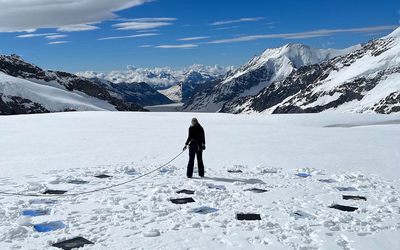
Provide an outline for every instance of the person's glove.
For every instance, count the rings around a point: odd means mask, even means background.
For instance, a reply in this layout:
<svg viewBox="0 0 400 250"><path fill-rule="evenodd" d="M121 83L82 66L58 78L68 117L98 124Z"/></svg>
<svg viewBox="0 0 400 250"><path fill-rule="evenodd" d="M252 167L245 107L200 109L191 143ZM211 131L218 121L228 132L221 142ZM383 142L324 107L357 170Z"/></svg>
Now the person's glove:
<svg viewBox="0 0 400 250"><path fill-rule="evenodd" d="M202 147L202 150L205 150L206 148L206 146L204 144Z"/></svg>
<svg viewBox="0 0 400 250"><path fill-rule="evenodd" d="M187 149L188 145L185 145L182 150L183 151Z"/></svg>

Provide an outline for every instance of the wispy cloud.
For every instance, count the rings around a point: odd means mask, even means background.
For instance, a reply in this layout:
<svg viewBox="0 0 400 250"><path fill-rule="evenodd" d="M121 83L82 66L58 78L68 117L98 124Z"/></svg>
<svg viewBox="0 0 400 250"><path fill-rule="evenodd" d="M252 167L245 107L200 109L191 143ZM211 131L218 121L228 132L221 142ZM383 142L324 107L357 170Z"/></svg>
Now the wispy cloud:
<svg viewBox="0 0 400 250"><path fill-rule="evenodd" d="M84 31L98 29L90 24L114 19L118 17L115 13L116 12L144 4L156 0L116 0L112 1L108 0L61 0L57 1L51 0L18 0L20 1L0 0L0 7L1 12L0 19L0 32L14 32L24 30L28 30L46 28L60 28L60 31Z"/></svg>
<svg viewBox="0 0 400 250"><path fill-rule="evenodd" d="M362 28L346 29L339 29L329 30L327 29L311 31L295 33L273 34L264 35L260 35L246 36L230 39L219 40L208 42L210 44L230 43L246 41L251 41L259 39L273 38L294 39L301 39L306 38L321 37L342 34L366 33L381 31L386 30L393 30L399 27L396 25L387 25L385 26L379 26Z"/></svg>
<svg viewBox="0 0 400 250"><path fill-rule="evenodd" d="M187 48L191 48L198 47L198 45L194 44L185 44L181 45L164 45L156 46L156 48L162 48L166 49L173 48L181 48L179 49Z"/></svg>
<svg viewBox="0 0 400 250"><path fill-rule="evenodd" d="M135 38L140 37L155 36L160 34L157 33L145 33L147 34L142 34L126 36L111 37L107 37L98 39L96 40L109 40L118 39Z"/></svg>
<svg viewBox="0 0 400 250"><path fill-rule="evenodd" d="M47 36L44 38L51 40L62 38L67 37L67 35L49 35L51 36Z"/></svg>
<svg viewBox="0 0 400 250"><path fill-rule="evenodd" d="M50 45L60 44L69 43L69 41L57 41L48 43Z"/></svg>
<svg viewBox="0 0 400 250"><path fill-rule="evenodd" d="M99 27L94 26L86 24L79 24L75 25L70 25L61 27L57 29L57 31L66 32L86 31L89 31L99 29Z"/></svg>
<svg viewBox="0 0 400 250"><path fill-rule="evenodd" d="M172 23L166 22L123 22L125 23L121 23L112 25L113 27L117 27L117 30L137 30L152 29L164 26L172 25Z"/></svg>
<svg viewBox="0 0 400 250"><path fill-rule="evenodd" d="M180 41L185 41L198 40L210 38L209 36L200 36L198 37L190 37L178 39L176 40Z"/></svg>
<svg viewBox="0 0 400 250"><path fill-rule="evenodd" d="M159 32L159 30L155 29L151 29L153 30L137 30L137 32L142 33L150 33Z"/></svg>
<svg viewBox="0 0 400 250"><path fill-rule="evenodd" d="M213 29L214 30L222 30L233 29L241 27L239 26L235 26L231 27L224 27Z"/></svg>
<svg viewBox="0 0 400 250"><path fill-rule="evenodd" d="M167 21L175 21L178 19L176 18L168 18L165 17L161 18L137 18L131 19L121 18L116 20L127 22L133 21L136 22L150 22Z"/></svg>
<svg viewBox="0 0 400 250"><path fill-rule="evenodd" d="M37 37L46 36L57 35L57 33L46 33L42 34L28 34L16 36L19 38L26 38Z"/></svg>
<svg viewBox="0 0 400 250"><path fill-rule="evenodd" d="M138 47L145 48L154 47L152 45L142 45Z"/></svg>
<svg viewBox="0 0 400 250"><path fill-rule="evenodd" d="M255 18L242 18L237 20L221 21L215 22L209 25L220 25L233 23L246 22L253 21L257 21L265 18L263 17L259 17Z"/></svg>

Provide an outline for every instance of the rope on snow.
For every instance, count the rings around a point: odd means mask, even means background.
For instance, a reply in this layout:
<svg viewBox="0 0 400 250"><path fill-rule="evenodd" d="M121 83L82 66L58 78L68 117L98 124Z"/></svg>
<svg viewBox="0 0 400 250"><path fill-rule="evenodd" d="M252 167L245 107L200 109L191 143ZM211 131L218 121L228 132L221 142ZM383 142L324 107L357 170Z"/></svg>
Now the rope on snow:
<svg viewBox="0 0 400 250"><path fill-rule="evenodd" d="M47 195L41 194L21 194L15 193L1 192L0 190L0 194L6 195L23 196L32 197L36 197L63 196L76 196L80 195L93 193L113 188L119 186L121 186L134 181L150 174L166 166L172 162L182 154L186 150L186 146L182 151L181 153L180 153L171 160L165 164L151 171L128 181L106 187L84 192L72 194L65 194L53 195L45 194Z"/></svg>

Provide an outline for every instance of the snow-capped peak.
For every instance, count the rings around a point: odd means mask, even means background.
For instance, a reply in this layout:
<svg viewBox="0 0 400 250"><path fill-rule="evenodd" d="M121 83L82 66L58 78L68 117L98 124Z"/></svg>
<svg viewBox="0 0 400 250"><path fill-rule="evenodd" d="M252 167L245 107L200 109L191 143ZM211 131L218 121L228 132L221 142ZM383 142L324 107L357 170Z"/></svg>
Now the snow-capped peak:
<svg viewBox="0 0 400 250"><path fill-rule="evenodd" d="M20 56L16 54L12 54L9 56L17 60L24 61L21 56Z"/></svg>
<svg viewBox="0 0 400 250"><path fill-rule="evenodd" d="M384 37L381 38L384 39L385 39L393 37L399 37L400 39L400 25L398 28L393 31L393 32L388 35Z"/></svg>
<svg viewBox="0 0 400 250"><path fill-rule="evenodd" d="M93 72L93 71L80 72L76 73L77 75L88 78L98 78L107 80L116 83L121 83L144 82L152 86L157 89L163 89L186 80L188 74L192 75L193 72L196 72L204 77L198 77L202 82L203 79L213 79L221 77L236 67L232 66L224 67L218 65L210 66L206 66L199 64L193 64L193 65L179 70L175 70L170 67L158 68L151 69L147 68L137 68L131 65L127 65L127 71L113 71L107 74Z"/></svg>

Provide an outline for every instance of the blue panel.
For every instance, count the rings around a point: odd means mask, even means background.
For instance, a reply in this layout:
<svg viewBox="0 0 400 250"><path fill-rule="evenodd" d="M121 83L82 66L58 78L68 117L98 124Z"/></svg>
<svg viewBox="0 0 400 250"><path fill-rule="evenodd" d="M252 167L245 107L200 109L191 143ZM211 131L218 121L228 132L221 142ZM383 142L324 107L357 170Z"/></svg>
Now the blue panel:
<svg viewBox="0 0 400 250"><path fill-rule="evenodd" d="M161 173L172 173L175 171L173 170L160 170Z"/></svg>
<svg viewBox="0 0 400 250"><path fill-rule="evenodd" d="M126 171L125 174L130 175L135 175L140 174L138 172L134 171Z"/></svg>
<svg viewBox="0 0 400 250"><path fill-rule="evenodd" d="M38 225L34 226L35 230L37 230L39 232L47 232L56 230L61 229L66 227L66 225L60 221L55 221L57 222L52 222Z"/></svg>
<svg viewBox="0 0 400 250"><path fill-rule="evenodd" d="M297 174L297 175L304 178L308 177L312 176L311 175L304 173L301 173Z"/></svg>
<svg viewBox="0 0 400 250"><path fill-rule="evenodd" d="M198 169L196 169L192 172L194 173L198 173ZM207 171L204 171L204 173L207 173Z"/></svg>
<svg viewBox="0 0 400 250"><path fill-rule="evenodd" d="M58 201L56 200L34 200L30 203L33 204L54 204Z"/></svg>
<svg viewBox="0 0 400 250"><path fill-rule="evenodd" d="M28 216L34 216L32 217L41 216L48 215L50 214L50 210L30 210L26 211L23 211L23 215Z"/></svg>
<svg viewBox="0 0 400 250"><path fill-rule="evenodd" d="M276 170L264 170L263 173L278 173L278 171Z"/></svg>
<svg viewBox="0 0 400 250"><path fill-rule="evenodd" d="M199 207L201 208L194 209L193 212L196 213L202 214L206 214L218 211L218 209L207 207Z"/></svg>

